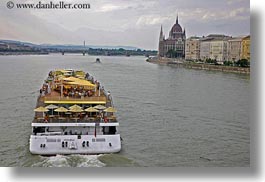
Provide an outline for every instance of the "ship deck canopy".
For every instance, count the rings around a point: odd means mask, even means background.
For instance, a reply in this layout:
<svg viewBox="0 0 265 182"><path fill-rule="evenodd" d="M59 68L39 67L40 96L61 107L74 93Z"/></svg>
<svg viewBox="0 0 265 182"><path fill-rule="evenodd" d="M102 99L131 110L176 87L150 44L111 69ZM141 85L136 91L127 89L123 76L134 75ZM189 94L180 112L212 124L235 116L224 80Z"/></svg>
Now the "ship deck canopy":
<svg viewBox="0 0 265 182"><path fill-rule="evenodd" d="M49 100L47 99L43 102L46 104L106 104L106 100L97 100L99 101L93 100L75 100L59 99L57 100L53 99Z"/></svg>
<svg viewBox="0 0 265 182"><path fill-rule="evenodd" d="M64 84L75 85L84 86L95 87L95 84L90 83L89 81L83 80L77 80L75 81L67 82Z"/></svg>
<svg viewBox="0 0 265 182"><path fill-rule="evenodd" d="M59 84L62 84L66 86L68 85L83 86L88 88L89 89L93 89L95 88L95 84L91 83L91 82L80 77L76 78L78 77L71 77L73 76L67 77L62 76L58 77L58 79L57 83Z"/></svg>

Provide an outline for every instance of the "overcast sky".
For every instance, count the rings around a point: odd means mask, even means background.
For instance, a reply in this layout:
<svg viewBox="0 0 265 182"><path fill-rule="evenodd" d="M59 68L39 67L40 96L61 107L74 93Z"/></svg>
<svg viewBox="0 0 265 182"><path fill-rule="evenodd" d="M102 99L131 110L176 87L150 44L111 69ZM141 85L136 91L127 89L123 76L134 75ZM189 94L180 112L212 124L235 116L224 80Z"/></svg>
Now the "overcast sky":
<svg viewBox="0 0 265 182"><path fill-rule="evenodd" d="M13 9L6 8L6 1L0 1L0 39L12 39L37 43L70 44L83 44L84 39L89 45L121 45L134 46L145 49L157 49L161 23L167 38L170 29L175 22L176 15L179 14L179 22L182 27L186 29L187 37L195 35L200 36L212 33L218 33L235 36L250 34L250 9L249 0L53 0L54 2L59 1L81 3L89 3L92 7L89 9L67 10ZM12 0L17 3L26 2L37 2L40 0ZM52 0L42 0L42 2L49 2Z"/></svg>

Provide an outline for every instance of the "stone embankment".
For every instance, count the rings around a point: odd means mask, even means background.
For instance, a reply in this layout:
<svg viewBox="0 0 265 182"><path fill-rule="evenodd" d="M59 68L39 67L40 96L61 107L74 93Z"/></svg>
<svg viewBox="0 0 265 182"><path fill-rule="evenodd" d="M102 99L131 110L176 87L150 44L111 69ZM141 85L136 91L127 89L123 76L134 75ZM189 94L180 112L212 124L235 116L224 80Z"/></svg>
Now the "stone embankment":
<svg viewBox="0 0 265 182"><path fill-rule="evenodd" d="M229 66L218 65L204 64L195 63L186 61L184 59L180 59L162 58L150 58L145 61L152 63L166 65L176 65L181 66L186 68L195 69L205 70L216 71L228 72L246 74L250 74L250 68L239 67Z"/></svg>

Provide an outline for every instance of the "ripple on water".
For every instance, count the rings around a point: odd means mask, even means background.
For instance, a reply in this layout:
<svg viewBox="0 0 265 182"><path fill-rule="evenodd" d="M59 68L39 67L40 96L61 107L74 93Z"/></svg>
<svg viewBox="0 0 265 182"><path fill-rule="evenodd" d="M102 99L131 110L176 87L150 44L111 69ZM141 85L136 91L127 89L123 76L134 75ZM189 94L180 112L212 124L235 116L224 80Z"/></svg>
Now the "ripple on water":
<svg viewBox="0 0 265 182"><path fill-rule="evenodd" d="M103 167L106 165L97 158L101 156L99 155L55 155L57 156L46 157L40 156L40 161L36 162L37 163L32 164L32 167Z"/></svg>
<svg viewBox="0 0 265 182"><path fill-rule="evenodd" d="M138 166L138 164L132 160L120 154L103 154L105 155L100 155L98 159L105 164L106 164L107 167L129 167Z"/></svg>

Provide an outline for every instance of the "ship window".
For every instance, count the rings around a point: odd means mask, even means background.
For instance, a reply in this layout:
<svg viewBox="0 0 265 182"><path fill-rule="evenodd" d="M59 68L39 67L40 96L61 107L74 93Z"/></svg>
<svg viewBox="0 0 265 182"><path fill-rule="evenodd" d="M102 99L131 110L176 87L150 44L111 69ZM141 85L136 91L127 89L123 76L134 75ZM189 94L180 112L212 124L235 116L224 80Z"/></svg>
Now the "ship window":
<svg viewBox="0 0 265 182"><path fill-rule="evenodd" d="M116 127L114 126L110 126L109 129L109 134L113 134L113 136L116 132Z"/></svg>
<svg viewBox="0 0 265 182"><path fill-rule="evenodd" d="M34 127L33 130L34 135L36 135L38 133L44 133L45 131L45 127Z"/></svg>
<svg viewBox="0 0 265 182"><path fill-rule="evenodd" d="M112 135L116 134L116 127L114 126L106 126L104 127L103 128L103 135Z"/></svg>
<svg viewBox="0 0 265 182"><path fill-rule="evenodd" d="M105 126L104 128L103 126L103 135L108 135L109 133L109 126Z"/></svg>

